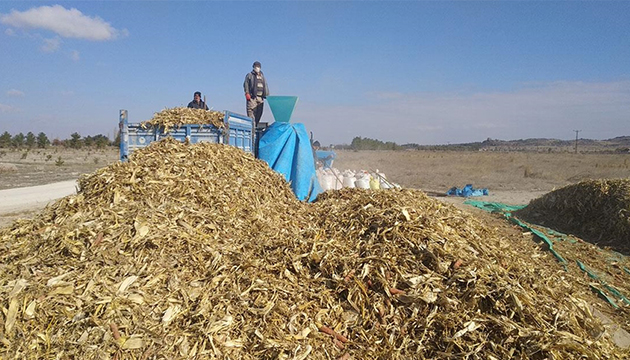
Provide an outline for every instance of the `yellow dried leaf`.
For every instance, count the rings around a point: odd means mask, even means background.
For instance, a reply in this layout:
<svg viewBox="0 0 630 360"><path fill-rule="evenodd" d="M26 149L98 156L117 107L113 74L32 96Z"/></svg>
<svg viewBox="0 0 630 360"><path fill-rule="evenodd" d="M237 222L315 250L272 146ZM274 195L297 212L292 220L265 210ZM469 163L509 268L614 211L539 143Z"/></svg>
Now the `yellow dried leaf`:
<svg viewBox="0 0 630 360"><path fill-rule="evenodd" d="M184 337L180 344L179 345L180 355L184 356L188 356L189 354L190 349L190 345L187 337Z"/></svg>
<svg viewBox="0 0 630 360"><path fill-rule="evenodd" d="M303 353L295 356L294 359L297 360L305 360L309 355L312 351L312 349L313 349L311 345L307 345L306 348ZM299 347L298 348L299 350Z"/></svg>
<svg viewBox="0 0 630 360"><path fill-rule="evenodd" d="M80 337L77 341L78 344L84 344L88 339L89 335L88 331L84 331Z"/></svg>
<svg viewBox="0 0 630 360"><path fill-rule="evenodd" d="M464 324L464 328L456 333L453 337L453 339L456 339L462 336L468 332L474 331L482 325L478 324L477 325L474 321L470 321Z"/></svg>
<svg viewBox="0 0 630 360"><path fill-rule="evenodd" d="M94 303L99 304L106 304L111 302L112 300L112 298L110 297L104 297L100 299L99 299Z"/></svg>
<svg viewBox="0 0 630 360"><path fill-rule="evenodd" d="M28 284L26 280L24 279L18 279L15 283L15 284L12 290L9 294L9 299L11 299L15 297L24 289L25 289Z"/></svg>
<svg viewBox="0 0 630 360"><path fill-rule="evenodd" d="M134 227L136 231L136 236L139 237L143 237L147 235L149 231L149 226L146 222L142 221L142 222L136 220L134 223Z"/></svg>
<svg viewBox="0 0 630 360"><path fill-rule="evenodd" d="M145 346L145 342L144 341L140 335L133 335L124 341L122 345L122 349L139 349L144 347Z"/></svg>
<svg viewBox="0 0 630 360"><path fill-rule="evenodd" d="M225 318L216 322L210 327L209 332L211 333L215 333L220 331L231 326L234 320L233 316L227 315Z"/></svg>
<svg viewBox="0 0 630 360"><path fill-rule="evenodd" d="M118 289L117 294L120 294L125 292L131 284L133 284L138 278L138 276L129 276L123 281L121 283Z"/></svg>
<svg viewBox="0 0 630 360"><path fill-rule="evenodd" d="M56 295L69 295L73 293L74 289L74 285L70 284L71 285L63 286L59 286L49 293L49 296Z"/></svg>
<svg viewBox="0 0 630 360"><path fill-rule="evenodd" d="M5 329L5 333L10 334L14 326L18 312L19 306L19 302L16 298L12 298L10 301L8 312L6 315Z"/></svg>
<svg viewBox="0 0 630 360"><path fill-rule="evenodd" d="M305 327L299 334L293 336L297 340L301 340L306 339L311 332L312 331L309 327Z"/></svg>
<svg viewBox="0 0 630 360"><path fill-rule="evenodd" d="M30 319L34 317L37 303L34 299L33 301L31 301L24 312L24 316L26 319Z"/></svg>
<svg viewBox="0 0 630 360"><path fill-rule="evenodd" d="M178 305L171 305L165 312L162 318L162 322L167 323L171 321L180 313L181 309L182 308Z"/></svg>
<svg viewBox="0 0 630 360"><path fill-rule="evenodd" d="M235 339L237 340L228 340L223 343L224 346L227 347L243 347L243 341L239 339Z"/></svg>
<svg viewBox="0 0 630 360"><path fill-rule="evenodd" d="M144 302L144 297L140 294L134 293L127 295L127 299L137 304L143 304Z"/></svg>
<svg viewBox="0 0 630 360"><path fill-rule="evenodd" d="M65 279L64 278L71 274L71 272L68 272L52 278L47 281L47 286L49 287L58 286L56 285L67 284L61 280Z"/></svg>
<svg viewBox="0 0 630 360"><path fill-rule="evenodd" d="M402 211L402 213L406 220L409 221L411 220L411 218L408 211L407 210L403 208Z"/></svg>

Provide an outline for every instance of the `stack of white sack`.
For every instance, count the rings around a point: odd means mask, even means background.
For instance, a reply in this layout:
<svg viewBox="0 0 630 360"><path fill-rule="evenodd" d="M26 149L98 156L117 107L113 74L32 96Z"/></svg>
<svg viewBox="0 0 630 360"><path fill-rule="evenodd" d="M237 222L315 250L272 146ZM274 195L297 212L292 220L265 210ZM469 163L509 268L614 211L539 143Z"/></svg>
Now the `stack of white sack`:
<svg viewBox="0 0 630 360"><path fill-rule="evenodd" d="M337 190L343 188L343 176L338 169L334 168L328 168L324 169L320 168L321 169L317 169L317 177L321 187L324 191L331 190Z"/></svg>
<svg viewBox="0 0 630 360"><path fill-rule="evenodd" d="M375 190L379 189L400 188L398 184L393 183L388 180L386 176L377 169L373 172L369 172L364 170L355 171L347 169L342 172L335 168L320 169L317 169L317 175L320 185L324 191L331 190L338 190L342 188L353 188L370 189Z"/></svg>

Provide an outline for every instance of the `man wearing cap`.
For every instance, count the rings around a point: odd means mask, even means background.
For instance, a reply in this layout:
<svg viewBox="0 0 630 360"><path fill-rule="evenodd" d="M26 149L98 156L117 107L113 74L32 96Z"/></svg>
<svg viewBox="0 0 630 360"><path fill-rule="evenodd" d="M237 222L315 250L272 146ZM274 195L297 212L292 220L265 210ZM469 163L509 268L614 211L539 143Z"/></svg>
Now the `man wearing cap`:
<svg viewBox="0 0 630 360"><path fill-rule="evenodd" d="M189 108L198 109L203 109L208 110L208 108L204 101L201 100L201 92L198 91L194 93L194 100L189 103L187 107Z"/></svg>
<svg viewBox="0 0 630 360"><path fill-rule="evenodd" d="M257 126L262 116L264 105L264 99L269 95L269 91L266 80L261 70L261 66L260 62L256 61L253 64L253 70L245 76L244 87L246 102L247 117L254 119L256 127Z"/></svg>

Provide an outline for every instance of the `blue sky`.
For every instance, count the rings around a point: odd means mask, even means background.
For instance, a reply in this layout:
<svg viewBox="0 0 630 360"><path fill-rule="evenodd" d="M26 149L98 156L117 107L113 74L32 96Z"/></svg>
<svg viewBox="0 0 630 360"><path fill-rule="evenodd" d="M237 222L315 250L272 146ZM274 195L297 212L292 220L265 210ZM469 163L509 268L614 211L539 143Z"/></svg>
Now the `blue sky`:
<svg viewBox="0 0 630 360"><path fill-rule="evenodd" d="M400 143L443 144L499 139L546 138L571 139L579 128L581 138L603 139L630 134L630 1L548 1L368 2L350 1L222 2L121 1L51 2L1 1L0 14L0 132L45 132L51 137L67 138L75 130L82 135L113 134L117 127L118 109L128 109L131 122L145 121L162 108L187 105L194 91L202 91L213 109L246 112L242 81L256 59L260 61L272 94L300 96L292 121L304 123L321 143L349 143L355 135ZM273 121L270 109L266 106L263 121Z"/></svg>

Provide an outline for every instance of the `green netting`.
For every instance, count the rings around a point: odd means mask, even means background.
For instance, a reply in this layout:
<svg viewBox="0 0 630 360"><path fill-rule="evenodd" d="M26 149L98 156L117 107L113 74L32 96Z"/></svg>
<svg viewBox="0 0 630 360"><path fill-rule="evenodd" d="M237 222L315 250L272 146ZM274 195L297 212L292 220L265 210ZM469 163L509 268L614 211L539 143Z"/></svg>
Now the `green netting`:
<svg viewBox="0 0 630 360"><path fill-rule="evenodd" d="M474 200L467 200L463 203L469 205L474 206L489 212L508 213L525 208L527 205L509 205L497 202L490 202Z"/></svg>
<svg viewBox="0 0 630 360"><path fill-rule="evenodd" d="M514 217L510 214L514 211L522 209L526 207L526 205L511 205L495 202L489 202L473 200L468 200L463 203L468 204L493 213L501 213L512 222L533 233L541 239L547 245L549 250L559 262L566 266L567 262L560 254L556 252L553 246L553 241L547 237L544 233L534 228Z"/></svg>
<svg viewBox="0 0 630 360"><path fill-rule="evenodd" d="M553 240L546 235L550 235L561 240L568 240L572 243L576 243L577 241L569 238L567 235L542 226L536 225L536 227L544 229L544 232L532 227L531 225L512 216L512 212L526 207L526 205L511 205L495 202L489 202L474 200L466 200L464 204L470 205L492 213L499 213L505 216L511 222L533 233L547 245L548 249L563 266L566 271L568 271L567 261L553 248ZM630 300L614 287L610 285L604 280L580 261L576 260L577 266L591 278L598 281L601 285L605 289L625 303L630 305ZM616 301L607 294L605 290L593 284L589 284L591 290L595 292L612 306L618 308ZM608 262L622 261L624 257L621 253L613 252L611 257L608 258ZM630 275L630 270L624 266L623 270Z"/></svg>
<svg viewBox="0 0 630 360"><path fill-rule="evenodd" d="M620 308L618 306L613 299L610 298L604 291L592 284L589 285L590 289L595 292L601 297L605 300L612 306L616 309Z"/></svg>
<svg viewBox="0 0 630 360"><path fill-rule="evenodd" d="M566 267L567 261L554 249L553 245L553 241L543 232L533 228L527 224L514 217L510 216L506 216L511 222L516 224L530 231L541 239L548 246L548 250L555 256L558 261L565 265L565 270L567 269Z"/></svg>
<svg viewBox="0 0 630 360"><path fill-rule="evenodd" d="M614 287L608 284L599 276L592 270L587 267L581 262L576 260L577 265L582 271L586 272L589 277L593 279L597 280L609 291L618 298L627 304L630 304L630 300L626 297L618 290ZM616 304L610 301L610 299L606 295L605 299L610 303L617 308ZM603 293L603 291L597 288L599 294ZM592 284L591 286L592 289L595 288Z"/></svg>

